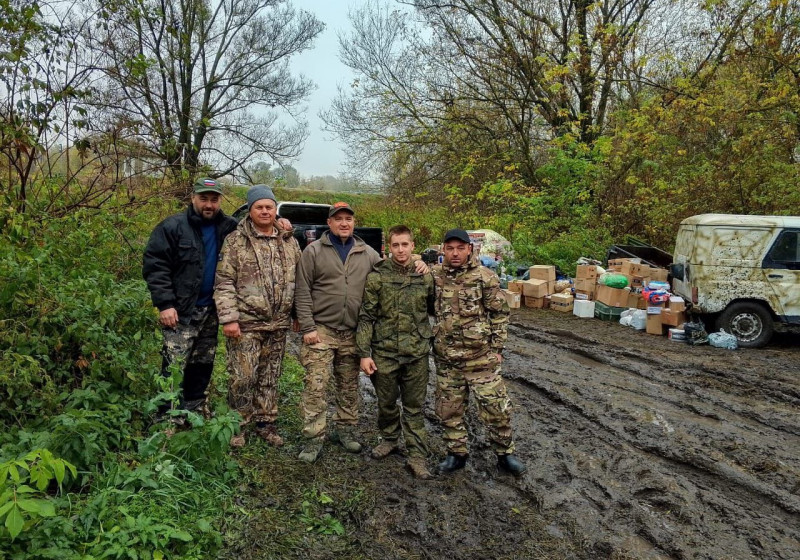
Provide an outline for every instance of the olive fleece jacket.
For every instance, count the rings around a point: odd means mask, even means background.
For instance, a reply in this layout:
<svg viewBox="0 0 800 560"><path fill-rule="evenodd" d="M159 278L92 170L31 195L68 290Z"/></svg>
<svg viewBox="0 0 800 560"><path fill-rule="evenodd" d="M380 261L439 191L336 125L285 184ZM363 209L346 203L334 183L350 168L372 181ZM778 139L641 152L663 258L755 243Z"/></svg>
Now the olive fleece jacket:
<svg viewBox="0 0 800 560"><path fill-rule="evenodd" d="M308 245L302 254L299 265L295 297L295 310L303 334L315 331L318 324L337 330L355 330L358 323L358 315L362 300L367 276L375 264L381 261L380 255L357 236L353 236L355 243L344 263L330 240L330 232L325 232L320 239Z"/></svg>

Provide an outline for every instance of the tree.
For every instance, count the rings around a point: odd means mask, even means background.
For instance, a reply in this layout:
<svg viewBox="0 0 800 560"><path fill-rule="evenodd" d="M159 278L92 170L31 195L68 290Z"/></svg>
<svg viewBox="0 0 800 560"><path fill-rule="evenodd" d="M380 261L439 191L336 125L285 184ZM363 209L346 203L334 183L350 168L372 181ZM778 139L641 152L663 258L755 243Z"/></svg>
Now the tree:
<svg viewBox="0 0 800 560"><path fill-rule="evenodd" d="M302 102L313 86L306 78L291 76L289 65L292 56L310 47L324 26L311 13L296 10L279 0L119 0L99 4L102 24L92 38L93 44L105 53L106 96L100 105L101 110L128 123L136 139L147 145L179 182L189 186L191 177L207 166L206 174L217 177L240 170L254 156L268 156L276 161L297 156L307 134L305 122L300 114ZM281 120L280 111L295 121L293 125Z"/></svg>
<svg viewBox="0 0 800 560"><path fill-rule="evenodd" d="M0 0L0 73L0 169L6 171L0 179L0 188L20 212L26 211L32 198L38 194L33 183L36 176L49 175L52 179L53 147L68 143L88 128L90 121L85 102L91 93L88 83L89 75L77 37L86 21L72 21L65 12L50 4L42 4L35 0L10 1ZM96 194L96 189L79 189L68 197L56 197L66 192L77 170L68 168L60 175L55 191L47 191L51 202L60 198L59 205L80 204Z"/></svg>

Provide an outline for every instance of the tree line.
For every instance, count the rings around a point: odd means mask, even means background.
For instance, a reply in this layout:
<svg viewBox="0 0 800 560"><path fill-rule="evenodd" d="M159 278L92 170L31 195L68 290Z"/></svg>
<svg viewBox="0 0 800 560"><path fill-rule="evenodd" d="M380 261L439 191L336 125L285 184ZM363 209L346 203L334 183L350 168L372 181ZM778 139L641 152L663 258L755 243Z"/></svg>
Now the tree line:
<svg viewBox="0 0 800 560"><path fill-rule="evenodd" d="M518 243L554 240L634 234L668 246L679 219L698 212L786 214L800 212L800 191L797 187L800 125L800 3L796 0L372 0L350 12L352 30L340 37L340 58L356 74L323 115L326 127L345 143L351 172L376 178L399 204L445 205L467 225L494 227ZM292 56L309 48L325 24L282 0L116 0L110 3L67 0L0 0L0 188L13 208L24 211L33 200L41 211L64 213L75 207L99 207L116 191L135 199L137 181L145 179L181 196L200 171L215 177L231 174L251 183L262 175L286 184L299 179L287 163L297 156L308 133L302 103L313 83L291 71ZM340 185L324 178L318 182L336 191ZM284 164L271 170L265 160Z"/></svg>
<svg viewBox="0 0 800 560"><path fill-rule="evenodd" d="M513 236L517 230L538 239L579 233L587 228L642 236L668 246L678 221L688 215L705 212L786 214L800 212L798 180L800 87L800 4L796 1L714 0L710 1L618 0L403 0L391 3L373 1L351 13L352 31L340 38L341 58L357 75L353 83L340 91L324 121L347 145L353 167L378 171L392 193L407 200L446 199L456 208Z"/></svg>

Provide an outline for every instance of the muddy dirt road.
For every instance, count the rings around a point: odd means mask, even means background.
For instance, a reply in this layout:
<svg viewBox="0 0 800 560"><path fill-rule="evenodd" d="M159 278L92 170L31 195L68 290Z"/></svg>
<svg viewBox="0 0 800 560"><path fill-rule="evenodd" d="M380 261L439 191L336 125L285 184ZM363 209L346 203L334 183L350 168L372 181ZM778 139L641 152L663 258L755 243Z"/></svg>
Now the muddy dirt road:
<svg viewBox="0 0 800 560"><path fill-rule="evenodd" d="M419 484L403 471L400 457L378 463L365 457L359 475L374 483L377 499L373 514L362 527L366 557L403 558L505 558L800 559L800 343L795 335L784 335L766 349L728 351L705 346L693 347L594 319L581 319L551 311L525 309L513 312L504 370L515 405L514 426L518 452L530 469L519 481L499 473L481 430L476 430L469 467L453 476ZM433 414L429 408L434 447L439 457L443 450ZM366 418L373 418L374 404L367 396ZM374 429L366 422L363 436L374 439ZM472 427L479 424L473 410L470 417Z"/></svg>
<svg viewBox="0 0 800 560"><path fill-rule="evenodd" d="M469 411L471 457L464 471L423 482L414 480L396 455L379 462L369 458L368 449L356 457L330 445L316 465L307 468L295 459L303 441L290 432L288 445L266 456L280 459L267 469L254 458L252 468L265 481L244 502L249 509L263 512L249 517L229 558L478 559L732 559L800 559L800 342L797 335L781 335L766 349L729 351L705 346L693 347L599 320L578 318L553 311L524 309L512 312L504 372L515 407L513 422L518 451L529 471L518 480L499 472L473 408ZM291 510L297 494L312 486L334 495L338 487L362 497L353 510L330 510L348 524L345 537L306 537L277 554L258 551L287 529L276 524L274 512ZM362 378L364 405L359 426L363 442L377 444L375 400L369 383ZM435 462L445 454L433 408L433 386L431 382L426 410ZM291 486L270 487L271 479L291 477Z"/></svg>

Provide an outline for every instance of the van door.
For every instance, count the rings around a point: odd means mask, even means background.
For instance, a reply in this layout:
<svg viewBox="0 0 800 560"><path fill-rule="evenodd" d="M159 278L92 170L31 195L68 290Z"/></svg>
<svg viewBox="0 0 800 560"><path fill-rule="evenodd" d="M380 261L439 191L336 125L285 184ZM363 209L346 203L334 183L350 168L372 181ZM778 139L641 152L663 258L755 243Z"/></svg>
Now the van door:
<svg viewBox="0 0 800 560"><path fill-rule="evenodd" d="M786 322L800 324L800 229L786 229L779 234L764 259L763 264L764 273L772 289L781 314Z"/></svg>

